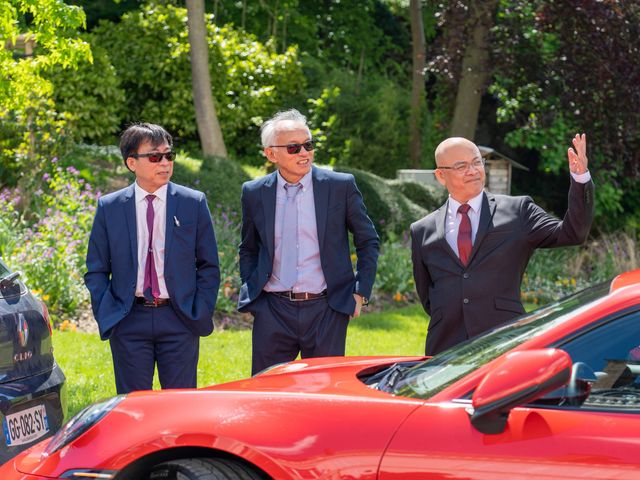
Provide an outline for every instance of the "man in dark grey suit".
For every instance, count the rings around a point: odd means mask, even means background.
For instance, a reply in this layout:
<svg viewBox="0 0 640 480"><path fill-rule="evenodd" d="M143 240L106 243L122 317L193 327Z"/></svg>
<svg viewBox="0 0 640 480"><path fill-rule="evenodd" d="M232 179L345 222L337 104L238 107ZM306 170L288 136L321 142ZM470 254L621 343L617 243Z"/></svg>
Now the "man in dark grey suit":
<svg viewBox="0 0 640 480"><path fill-rule="evenodd" d="M506 322L523 313L524 309L520 299L520 284L528 262L535 249L582 244L588 235L594 214L594 186L587 168L586 139L584 134L573 137L573 148L567 149L571 180L567 212L562 221L547 213L529 197L514 197L483 192L485 181L484 161L477 146L466 139L456 137L445 140L436 149L436 178L449 192L448 201L437 210L411 225L413 271L417 292L425 311L431 316L426 343L426 355L433 355Z"/></svg>
<svg viewBox="0 0 640 480"><path fill-rule="evenodd" d="M238 310L252 312L254 317L253 332L252 374L256 373L274 364L294 360L299 352L303 358L325 356L344 355L347 328L350 318L358 317L362 306L370 296L375 277L379 247L379 239L372 222L367 215L363 200L352 175L334 172L313 166L314 144L304 116L294 109L279 113L263 124L261 134L264 155L277 166L277 172L243 184L242 201L243 218L241 243L239 249L242 285L239 297ZM349 231L352 235L357 257L355 274L350 257Z"/></svg>

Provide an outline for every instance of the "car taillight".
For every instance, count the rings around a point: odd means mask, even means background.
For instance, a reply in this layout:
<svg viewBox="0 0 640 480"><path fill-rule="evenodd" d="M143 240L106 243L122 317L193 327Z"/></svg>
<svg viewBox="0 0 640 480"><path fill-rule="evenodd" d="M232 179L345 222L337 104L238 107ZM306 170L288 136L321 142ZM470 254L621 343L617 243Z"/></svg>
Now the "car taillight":
<svg viewBox="0 0 640 480"><path fill-rule="evenodd" d="M44 301L40 300L40 301L42 308L42 316L44 321L48 327L50 335L52 335L52 327L49 314L48 309Z"/></svg>

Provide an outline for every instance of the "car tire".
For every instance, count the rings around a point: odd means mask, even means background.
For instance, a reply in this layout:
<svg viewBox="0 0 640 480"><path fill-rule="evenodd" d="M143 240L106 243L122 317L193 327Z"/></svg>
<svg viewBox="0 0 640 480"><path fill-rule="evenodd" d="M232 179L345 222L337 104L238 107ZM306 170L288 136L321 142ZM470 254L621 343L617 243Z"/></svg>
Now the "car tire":
<svg viewBox="0 0 640 480"><path fill-rule="evenodd" d="M173 460L159 464L154 467L149 476L149 480L263 480L269 477L261 475L250 467L232 459L192 458Z"/></svg>

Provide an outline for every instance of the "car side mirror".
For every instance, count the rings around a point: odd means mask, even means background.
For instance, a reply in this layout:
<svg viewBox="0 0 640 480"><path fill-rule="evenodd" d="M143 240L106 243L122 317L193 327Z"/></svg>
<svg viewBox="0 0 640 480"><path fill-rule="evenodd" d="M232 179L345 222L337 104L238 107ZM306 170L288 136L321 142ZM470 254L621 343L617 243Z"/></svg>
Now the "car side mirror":
<svg viewBox="0 0 640 480"><path fill-rule="evenodd" d="M490 434L497 434L504 431L510 410L517 406L531 402L556 389L566 384L570 380L572 363L569 355L563 350L548 348L541 349L511 352L503 356L486 375L476 389L472 397L473 410L470 414L471 422L476 429L483 433Z"/></svg>

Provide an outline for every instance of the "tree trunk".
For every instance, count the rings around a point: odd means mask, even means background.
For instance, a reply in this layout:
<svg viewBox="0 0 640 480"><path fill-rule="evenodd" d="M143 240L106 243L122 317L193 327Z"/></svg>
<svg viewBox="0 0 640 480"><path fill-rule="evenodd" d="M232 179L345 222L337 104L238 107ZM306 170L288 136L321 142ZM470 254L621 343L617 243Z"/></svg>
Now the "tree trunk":
<svg viewBox="0 0 640 480"><path fill-rule="evenodd" d="M473 141L475 136L482 96L486 89L490 73L489 58L489 33L493 24L494 12L497 5L497 0L475 0L470 4L471 12L470 27L471 37L464 54L455 105L454 113L450 131L450 135L463 137Z"/></svg>
<svg viewBox="0 0 640 480"><path fill-rule="evenodd" d="M410 10L412 45L412 90L410 120L410 156L412 168L419 169L421 165L422 131L421 122L424 105L425 94L424 90L425 86L425 66L426 48L421 6L421 0L410 0Z"/></svg>
<svg viewBox="0 0 640 480"><path fill-rule="evenodd" d="M188 19L188 34L190 49L193 97L195 108L197 127L204 156L217 156L227 158L227 153L222 133L213 101L209 67L209 56L205 20L204 0L186 0Z"/></svg>

